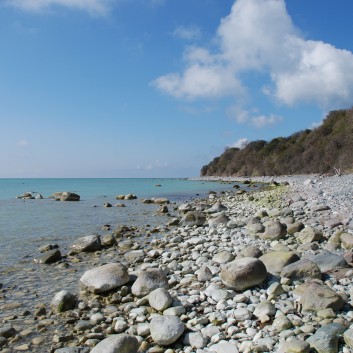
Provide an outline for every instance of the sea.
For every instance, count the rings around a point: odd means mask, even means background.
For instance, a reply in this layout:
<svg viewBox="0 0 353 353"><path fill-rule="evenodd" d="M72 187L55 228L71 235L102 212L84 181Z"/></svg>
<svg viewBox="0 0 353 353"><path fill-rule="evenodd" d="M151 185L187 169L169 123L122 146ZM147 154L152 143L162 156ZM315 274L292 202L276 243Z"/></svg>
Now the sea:
<svg viewBox="0 0 353 353"><path fill-rule="evenodd" d="M0 179L0 270L16 265L22 261L32 260L40 246L46 244L57 244L62 249L67 249L70 243L80 237L91 234L101 234L103 225L109 224L114 229L117 225L140 226L150 225L151 227L166 223L165 217L154 215L158 205L146 205L141 202L142 198L164 197L175 203L180 203L193 198L205 197L211 191L219 192L232 189L232 184L221 182L178 179L110 178L71 178L60 179L50 178L48 179ZM78 202L57 202L49 198L54 192L67 191L78 193L82 199ZM29 191L33 196L41 194L44 199L24 200L15 197ZM116 195L134 193L138 199L132 200L116 201ZM114 206L117 202L123 202L127 207L102 207L106 201Z"/></svg>

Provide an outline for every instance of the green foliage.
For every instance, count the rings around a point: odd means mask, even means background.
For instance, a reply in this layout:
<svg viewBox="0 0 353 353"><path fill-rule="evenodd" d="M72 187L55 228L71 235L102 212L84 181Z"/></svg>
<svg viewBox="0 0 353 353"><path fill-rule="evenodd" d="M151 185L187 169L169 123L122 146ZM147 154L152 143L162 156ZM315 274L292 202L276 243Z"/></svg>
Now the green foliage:
<svg viewBox="0 0 353 353"><path fill-rule="evenodd" d="M201 169L201 175L206 176L217 175L222 176L241 175L246 176L269 175L297 174L306 173L332 173L334 167L340 168L342 172L353 170L353 108L348 110L340 110L330 112L321 126L313 130L305 129L307 130L297 132L288 137L279 137L267 142L263 140L252 141L244 149L232 148L227 148L223 154Z"/></svg>

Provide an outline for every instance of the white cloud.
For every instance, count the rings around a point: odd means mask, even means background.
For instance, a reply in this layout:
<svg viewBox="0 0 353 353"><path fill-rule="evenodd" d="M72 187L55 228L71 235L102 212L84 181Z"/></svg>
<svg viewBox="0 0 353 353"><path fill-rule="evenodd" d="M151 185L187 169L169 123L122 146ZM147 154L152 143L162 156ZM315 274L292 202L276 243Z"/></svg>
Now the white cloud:
<svg viewBox="0 0 353 353"><path fill-rule="evenodd" d="M196 40L200 38L201 36L201 31L199 27L192 25L190 26L179 26L173 31L173 35L178 38L185 40Z"/></svg>
<svg viewBox="0 0 353 353"><path fill-rule="evenodd" d="M60 6L78 10L86 11L92 15L107 15L109 11L111 6L117 0L5 0L8 5L19 8L19 9L28 11L39 12L50 9L56 6Z"/></svg>
<svg viewBox="0 0 353 353"><path fill-rule="evenodd" d="M268 82L261 82L262 87L257 87L258 91L282 104L290 106L302 102L312 103L326 110L348 105L353 101L353 55L351 51L339 49L328 43L306 39L294 25L287 11L284 0L236 0L233 5L230 14L222 19L216 34L218 49L212 53L203 47L188 48L184 54L185 68L181 73L169 73L158 78L153 82L157 88L175 97L193 99L233 96L234 104L239 105L239 94L244 95L246 81L242 79L246 73L253 72L260 73ZM262 126L278 122L278 116L258 116L253 119L253 126Z"/></svg>
<svg viewBox="0 0 353 353"><path fill-rule="evenodd" d="M233 147L241 149L245 148L245 147L249 142L250 141L246 138L240 138L232 144L227 147L233 148L231 147Z"/></svg>
<svg viewBox="0 0 353 353"><path fill-rule="evenodd" d="M244 109L239 106L233 106L228 109L227 113L230 118L236 121L241 124L247 124L254 127L258 128L262 128L280 123L283 119L283 117L272 114L268 116L263 115L259 115L256 110L249 111Z"/></svg>

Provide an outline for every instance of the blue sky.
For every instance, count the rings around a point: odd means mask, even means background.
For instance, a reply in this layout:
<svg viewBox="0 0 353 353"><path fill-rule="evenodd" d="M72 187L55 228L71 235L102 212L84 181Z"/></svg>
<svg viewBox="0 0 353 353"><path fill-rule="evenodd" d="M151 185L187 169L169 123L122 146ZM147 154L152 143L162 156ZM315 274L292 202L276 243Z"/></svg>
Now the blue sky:
<svg viewBox="0 0 353 353"><path fill-rule="evenodd" d="M226 146L238 146L242 141L286 136L319 123L328 111L353 106L353 27L351 19L353 4L352 0L236 0L2 0L0 4L0 177L173 177L198 176L201 167L223 151Z"/></svg>

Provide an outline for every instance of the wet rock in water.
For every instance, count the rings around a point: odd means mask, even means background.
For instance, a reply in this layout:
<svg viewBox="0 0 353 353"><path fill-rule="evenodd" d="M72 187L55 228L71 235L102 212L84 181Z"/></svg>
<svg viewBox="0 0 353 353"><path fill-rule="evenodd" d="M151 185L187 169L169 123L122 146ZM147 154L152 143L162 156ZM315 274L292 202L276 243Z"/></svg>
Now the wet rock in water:
<svg viewBox="0 0 353 353"><path fill-rule="evenodd" d="M286 225L278 221L269 221L264 223L265 229L264 233L263 233L259 235L261 239L270 240L277 240L281 239L285 237L287 233L287 229Z"/></svg>
<svg viewBox="0 0 353 353"><path fill-rule="evenodd" d="M34 199L34 197L31 192L26 192L22 194L23 195L17 196L17 198L24 199Z"/></svg>
<svg viewBox="0 0 353 353"><path fill-rule="evenodd" d="M168 226L178 226L180 222L181 221L177 218L173 218L168 222Z"/></svg>
<svg viewBox="0 0 353 353"><path fill-rule="evenodd" d="M125 208L127 206L123 203L119 203L115 204L115 207Z"/></svg>
<svg viewBox="0 0 353 353"><path fill-rule="evenodd" d="M178 317L166 315L167 316L157 316L153 317L150 324L150 328L151 336L155 343L163 346L167 346L173 343L183 334L185 327L181 320Z"/></svg>
<svg viewBox="0 0 353 353"><path fill-rule="evenodd" d="M125 334L115 334L117 335L112 335L106 338L100 342L92 349L90 353L137 353L139 346L138 340L133 336Z"/></svg>
<svg viewBox="0 0 353 353"><path fill-rule="evenodd" d="M37 194L35 197L35 199L43 199L43 196L41 194Z"/></svg>
<svg viewBox="0 0 353 353"><path fill-rule="evenodd" d="M313 262L317 264L320 269L323 273L338 269L339 268L343 268L348 267L348 265L346 261L342 256L329 252L323 251L325 252L320 253L316 255L307 255L306 257Z"/></svg>
<svg viewBox="0 0 353 353"><path fill-rule="evenodd" d="M67 192L62 192L60 197L60 201L79 201L80 199L80 195L76 194L77 193Z"/></svg>
<svg viewBox="0 0 353 353"><path fill-rule="evenodd" d="M5 325L0 327L0 337L9 338L14 337L16 334L17 333L15 328L11 325Z"/></svg>
<svg viewBox="0 0 353 353"><path fill-rule="evenodd" d="M228 216L227 216L223 213L214 218L209 219L208 223L210 228L217 228L217 226L221 224L226 225L229 221L230 220Z"/></svg>
<svg viewBox="0 0 353 353"><path fill-rule="evenodd" d="M153 201L155 204L168 204L170 203L169 199L165 198L154 198Z"/></svg>
<svg viewBox="0 0 353 353"><path fill-rule="evenodd" d="M318 230L309 226L307 227L306 227L299 232L298 237L297 237L300 242L303 243L320 242L324 240L323 233Z"/></svg>
<svg viewBox="0 0 353 353"><path fill-rule="evenodd" d="M162 205L156 212L158 214L167 214L169 211L167 206L166 205Z"/></svg>
<svg viewBox="0 0 353 353"><path fill-rule="evenodd" d="M107 208L111 208L112 206L113 205L107 202L106 201L103 205L103 207Z"/></svg>
<svg viewBox="0 0 353 353"><path fill-rule="evenodd" d="M194 210L194 207L189 203L184 203L178 206L178 211L181 213L186 213L186 212Z"/></svg>
<svg viewBox="0 0 353 353"><path fill-rule="evenodd" d="M42 253L55 249L59 248L60 247L56 244L46 244L38 248L38 251Z"/></svg>
<svg viewBox="0 0 353 353"><path fill-rule="evenodd" d="M191 226L189 227L196 226L203 226L206 220L206 219L205 215L199 212L195 211L188 211L180 221L180 225L185 226Z"/></svg>
<svg viewBox="0 0 353 353"><path fill-rule="evenodd" d="M115 237L111 234L108 234L104 235L101 239L101 245L106 246L112 246L116 244L116 242L117 242Z"/></svg>
<svg viewBox="0 0 353 353"><path fill-rule="evenodd" d="M344 305L344 301L341 296L326 285L320 283L313 280L314 281L309 281L297 287L293 292L294 298L295 296L300 304L301 304L304 311L313 311L315 312L324 309L331 308L337 311L341 309Z"/></svg>
<svg viewBox="0 0 353 353"><path fill-rule="evenodd" d="M308 259L302 259L284 267L281 272L280 276L288 278L293 281L298 280L317 279L321 279L321 271L317 264L313 262Z"/></svg>
<svg viewBox="0 0 353 353"><path fill-rule="evenodd" d="M85 272L80 280L80 284L84 287L89 291L93 293L101 293L106 292L121 286L129 282L130 278L126 267L119 263L109 263L92 269Z"/></svg>
<svg viewBox="0 0 353 353"><path fill-rule="evenodd" d="M227 286L235 290L239 291L253 287L259 285L265 281L267 277L267 271L265 266L263 262L255 258L246 257L237 259L223 266L220 274L222 282Z"/></svg>
<svg viewBox="0 0 353 353"><path fill-rule="evenodd" d="M142 297L147 295L154 290L158 288L164 288L168 289L169 286L167 277L163 271L159 269L148 269L141 272L134 283L131 288L132 294L138 297Z"/></svg>
<svg viewBox="0 0 353 353"><path fill-rule="evenodd" d="M124 200L125 199L125 195L117 195L116 198L118 200Z"/></svg>
<svg viewBox="0 0 353 353"><path fill-rule="evenodd" d="M56 294L52 300L51 304L51 308L56 312L62 312L73 309L76 305L77 300L77 296L66 290L62 290Z"/></svg>
<svg viewBox="0 0 353 353"><path fill-rule="evenodd" d="M289 264L299 260L300 259L298 255L293 252L285 251L272 251L270 252L265 254L259 258L265 265L268 272L273 275L275 276L279 276L283 268Z"/></svg>
<svg viewBox="0 0 353 353"><path fill-rule="evenodd" d="M163 311L168 308L172 305L173 300L169 292L164 288L157 288L150 293L148 297L149 302L150 306L158 311Z"/></svg>
<svg viewBox="0 0 353 353"><path fill-rule="evenodd" d="M71 252L73 253L88 252L93 252L101 249L101 243L100 236L95 234L94 235L90 235L82 237L76 240L71 246Z"/></svg>
<svg viewBox="0 0 353 353"><path fill-rule="evenodd" d="M47 251L43 253L44 254L34 259L35 264L36 263L43 264L49 264L54 263L58 261L62 258L60 250L56 249L48 251Z"/></svg>
<svg viewBox="0 0 353 353"><path fill-rule="evenodd" d="M133 194L128 194L124 196L124 200L132 200L137 199L137 196Z"/></svg>

